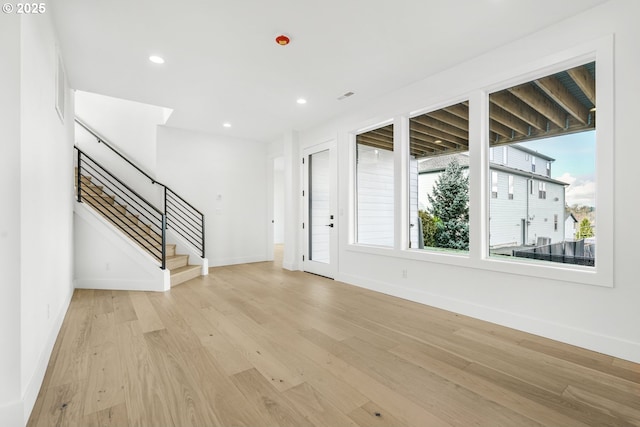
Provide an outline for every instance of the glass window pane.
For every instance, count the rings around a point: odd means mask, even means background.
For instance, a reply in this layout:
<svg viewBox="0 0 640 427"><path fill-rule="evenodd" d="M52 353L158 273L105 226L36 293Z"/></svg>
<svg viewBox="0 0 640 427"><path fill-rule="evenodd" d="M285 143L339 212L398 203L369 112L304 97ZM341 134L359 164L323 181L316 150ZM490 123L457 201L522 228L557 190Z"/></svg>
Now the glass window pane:
<svg viewBox="0 0 640 427"><path fill-rule="evenodd" d="M489 166L492 176L495 170L509 174L509 199L498 198L490 197L489 247L491 256L528 258L543 261L594 266L596 237L595 154L596 101L595 96L595 61L498 92L489 95L490 115L490 151L502 146L510 151L500 164L490 159Z"/></svg>
<svg viewBox="0 0 640 427"><path fill-rule="evenodd" d="M469 110L467 101L418 116L410 119L410 184L409 235L411 248L445 251L468 251L469 245L469 185L468 170L469 166L468 147Z"/></svg>
<svg viewBox="0 0 640 427"><path fill-rule="evenodd" d="M394 181L393 124L356 135L356 243L392 247L394 243Z"/></svg>
<svg viewBox="0 0 640 427"><path fill-rule="evenodd" d="M330 211L330 157L329 150L325 150L309 156L309 232L309 259L317 262L330 263L330 234L331 228L327 226L331 222Z"/></svg>

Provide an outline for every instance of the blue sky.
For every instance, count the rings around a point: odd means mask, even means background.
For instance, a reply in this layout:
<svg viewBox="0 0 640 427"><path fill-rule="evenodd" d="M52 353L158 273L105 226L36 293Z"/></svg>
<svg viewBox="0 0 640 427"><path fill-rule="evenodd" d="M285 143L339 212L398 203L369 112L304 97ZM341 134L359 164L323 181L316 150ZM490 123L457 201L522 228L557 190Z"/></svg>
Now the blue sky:
<svg viewBox="0 0 640 427"><path fill-rule="evenodd" d="M521 145L549 156L556 159L551 165L552 178L571 184L566 188L566 202L570 205L576 204L581 205L595 206L595 168L596 150L595 131L589 131L522 143Z"/></svg>

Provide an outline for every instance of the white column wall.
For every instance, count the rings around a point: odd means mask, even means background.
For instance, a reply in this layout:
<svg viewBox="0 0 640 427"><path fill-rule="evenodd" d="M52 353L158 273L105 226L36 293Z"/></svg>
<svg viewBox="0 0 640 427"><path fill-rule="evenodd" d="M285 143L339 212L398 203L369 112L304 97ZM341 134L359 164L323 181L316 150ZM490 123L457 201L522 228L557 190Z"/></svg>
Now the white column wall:
<svg viewBox="0 0 640 427"><path fill-rule="evenodd" d="M285 165L284 174L284 183L285 225L284 232L285 244L283 258L283 267L289 270L299 270L301 265L302 249L302 245L300 240L303 236L301 232L302 222L302 205L300 202L302 187L302 162L301 152L298 145L298 133L293 131L284 135L283 142L284 161Z"/></svg>
<svg viewBox="0 0 640 427"><path fill-rule="evenodd" d="M2 122L0 129L1 152L0 159L0 198L2 205L0 209L0 281L2 292L0 304L0 425L18 425L22 418L20 343L21 320L20 311L20 259L21 237L20 203L21 199L20 186L20 40L20 22L17 16L4 17L0 29L0 55L2 62L0 70L0 115Z"/></svg>
<svg viewBox="0 0 640 427"><path fill-rule="evenodd" d="M55 108L58 56L55 33L50 15L45 14L38 16L24 16L21 23L21 138L20 167L21 265L21 390L24 403L24 416L26 420L36 399L56 337L72 295L73 289L73 125L74 106L71 91L65 87L64 122L60 118Z"/></svg>
<svg viewBox="0 0 640 427"><path fill-rule="evenodd" d="M3 16L0 28L0 54L3 64L0 68L0 103L2 154L0 158L0 182L2 206L0 210L0 271L3 294L0 305L0 425L13 427L26 424L41 384L53 346L73 291L72 218L73 184L72 143L73 127L68 118L73 116L73 104L70 91L65 90L65 123L61 122L55 108L57 57L55 32L49 15L23 16L14 14Z"/></svg>

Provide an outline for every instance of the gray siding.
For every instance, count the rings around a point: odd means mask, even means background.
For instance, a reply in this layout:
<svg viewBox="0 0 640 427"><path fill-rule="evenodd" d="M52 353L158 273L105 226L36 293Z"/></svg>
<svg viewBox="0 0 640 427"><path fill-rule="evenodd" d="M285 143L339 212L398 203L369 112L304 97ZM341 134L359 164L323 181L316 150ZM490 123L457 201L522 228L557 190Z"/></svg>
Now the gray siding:
<svg viewBox="0 0 640 427"><path fill-rule="evenodd" d="M498 147L490 147L490 163L506 166L515 169L540 175L549 177L551 176L550 171L552 169L547 170L547 159L524 151L515 146L502 146ZM532 157L535 158L535 172L532 172ZM505 164L504 159L503 150L507 150L507 161Z"/></svg>
<svg viewBox="0 0 640 427"><path fill-rule="evenodd" d="M514 190L513 199L508 199L508 178L510 174L501 171L497 171L498 181L498 191L497 198L490 198L490 211L489 215L490 233L489 238L491 247L499 246L518 245L522 244L522 220L526 219L527 205L527 178L514 175Z"/></svg>

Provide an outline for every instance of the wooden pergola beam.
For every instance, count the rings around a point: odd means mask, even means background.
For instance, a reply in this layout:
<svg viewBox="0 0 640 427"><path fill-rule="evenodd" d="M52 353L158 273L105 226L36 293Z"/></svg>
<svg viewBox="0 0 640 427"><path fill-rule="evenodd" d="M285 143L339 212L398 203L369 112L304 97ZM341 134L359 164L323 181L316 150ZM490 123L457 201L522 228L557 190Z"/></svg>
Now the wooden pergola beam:
<svg viewBox="0 0 640 427"><path fill-rule="evenodd" d="M490 119L489 126L490 131L495 133L506 138L510 138L513 136L512 129L498 122L493 119Z"/></svg>
<svg viewBox="0 0 640 427"><path fill-rule="evenodd" d="M595 121L588 124L582 124L572 117L569 121L569 126L564 128L556 127L547 132L539 131L533 131L531 135L517 135L513 138L505 138L499 137L495 140L495 134L491 140L491 146L497 146L501 145L546 138L561 135L566 135L595 129Z"/></svg>
<svg viewBox="0 0 640 427"><path fill-rule="evenodd" d="M412 132L416 132L428 135L442 141L443 145L444 144L450 145L451 148L456 148L460 145L464 146L468 146L468 140L447 133L437 129L432 128L412 120L410 123L410 129Z"/></svg>
<svg viewBox="0 0 640 427"><path fill-rule="evenodd" d="M589 111L583 104L579 102L557 78L553 76L549 76L534 81L542 90L565 110L583 124L587 124Z"/></svg>
<svg viewBox="0 0 640 427"><path fill-rule="evenodd" d="M442 109L450 113L468 121L469 119L469 112L468 105L465 103L461 103L446 107Z"/></svg>
<svg viewBox="0 0 640 427"><path fill-rule="evenodd" d="M582 66L566 70L569 75L580 89L594 106L596 105L596 83L594 78L586 67Z"/></svg>
<svg viewBox="0 0 640 427"><path fill-rule="evenodd" d="M494 103L490 103L490 107L489 110L490 114L490 118L503 125L509 128L514 130L520 134L525 135L529 135L529 125L513 115Z"/></svg>
<svg viewBox="0 0 640 427"><path fill-rule="evenodd" d="M512 94L507 90L503 90L492 94L489 97L490 102L499 106L521 120L539 130L546 129L548 121L545 116L544 116L527 104L523 102L517 97Z"/></svg>
<svg viewBox="0 0 640 427"><path fill-rule="evenodd" d="M510 88L508 91L516 97L537 111L557 126L564 128L566 125L566 113L553 102L538 91L529 83Z"/></svg>
<svg viewBox="0 0 640 427"><path fill-rule="evenodd" d="M440 121L451 126L453 126L463 131L468 136L469 123L467 119L464 119L443 109L442 109L425 114L432 118Z"/></svg>
<svg viewBox="0 0 640 427"><path fill-rule="evenodd" d="M441 121L428 116L429 115L424 115L416 117L409 120L413 123L418 123L461 139L468 141L468 130L463 130L457 127L448 124Z"/></svg>
<svg viewBox="0 0 640 427"><path fill-rule="evenodd" d="M364 134L367 135L374 135L383 138L387 138L393 140L393 132L385 129L375 129Z"/></svg>
<svg viewBox="0 0 640 427"><path fill-rule="evenodd" d="M373 132L368 132L363 134L357 135L357 138L366 138L367 140L376 141L393 146L393 138L387 137L372 133Z"/></svg>
<svg viewBox="0 0 640 427"><path fill-rule="evenodd" d="M455 146L455 144L445 144L442 142L436 144L435 139L429 137L423 134L416 132L410 132L410 148L415 147L420 149L425 148L430 149L436 151L443 151L449 148L454 148L449 146Z"/></svg>
<svg viewBox="0 0 640 427"><path fill-rule="evenodd" d="M393 145L391 144L372 139L365 135L358 135L356 138L356 142L359 144L368 146L389 151L393 151Z"/></svg>
<svg viewBox="0 0 640 427"><path fill-rule="evenodd" d="M421 153L420 156L424 157L423 153L432 154L439 154L447 149L444 147L438 147L436 146L417 143L415 141L412 137L411 139L410 146L410 153L415 155L415 153Z"/></svg>

